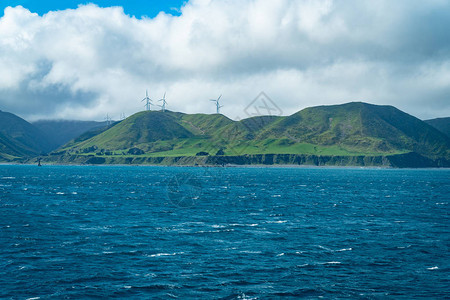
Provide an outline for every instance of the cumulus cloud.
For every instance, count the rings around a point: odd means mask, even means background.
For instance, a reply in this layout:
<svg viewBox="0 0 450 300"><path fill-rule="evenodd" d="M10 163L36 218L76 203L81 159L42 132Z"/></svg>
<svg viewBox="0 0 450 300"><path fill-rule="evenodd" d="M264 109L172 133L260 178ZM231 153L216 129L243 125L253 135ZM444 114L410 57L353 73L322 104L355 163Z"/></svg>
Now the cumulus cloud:
<svg viewBox="0 0 450 300"><path fill-rule="evenodd" d="M154 18L137 18L126 15L121 7L100 8L92 4L61 11L55 11L39 16L20 6L6 8L0 22L0 109L16 113L30 120L42 118L103 119L107 113L117 119L121 113L129 115L145 108L141 102L148 87L151 99L158 100L167 91L168 108L176 111L214 113L214 107L208 100L223 94L223 113L232 118L242 118L244 108L263 90L287 115L308 106L359 101L392 105L422 118L450 116L450 38L447 28L450 28L450 2L446 0L408 1L281 0L277 1L267 0L191 0L182 7L180 17L161 13Z"/></svg>

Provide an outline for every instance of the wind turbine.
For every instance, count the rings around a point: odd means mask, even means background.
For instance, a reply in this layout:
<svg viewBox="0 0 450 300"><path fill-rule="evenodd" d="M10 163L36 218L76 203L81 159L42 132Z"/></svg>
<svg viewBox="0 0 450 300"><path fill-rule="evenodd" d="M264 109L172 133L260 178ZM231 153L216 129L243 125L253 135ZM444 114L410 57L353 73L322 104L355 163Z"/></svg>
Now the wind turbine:
<svg viewBox="0 0 450 300"><path fill-rule="evenodd" d="M152 101L148 96L148 90L146 90L146 96L145 98L141 100L141 102L146 101L146 105L145 103L146 109L147 111L151 110Z"/></svg>
<svg viewBox="0 0 450 300"><path fill-rule="evenodd" d="M165 91L163 98L158 101L158 102L162 101L162 105L159 107L161 107L163 112L165 112L166 105L167 103L165 99L166 93Z"/></svg>
<svg viewBox="0 0 450 300"><path fill-rule="evenodd" d="M107 125L107 126L111 125L111 118L110 118L108 113L107 113L105 118Z"/></svg>
<svg viewBox="0 0 450 300"><path fill-rule="evenodd" d="M211 99L209 100L215 102L216 106L216 110L217 114L220 114L220 108L224 106L222 105L220 105L219 101L222 95L221 95L216 99Z"/></svg>

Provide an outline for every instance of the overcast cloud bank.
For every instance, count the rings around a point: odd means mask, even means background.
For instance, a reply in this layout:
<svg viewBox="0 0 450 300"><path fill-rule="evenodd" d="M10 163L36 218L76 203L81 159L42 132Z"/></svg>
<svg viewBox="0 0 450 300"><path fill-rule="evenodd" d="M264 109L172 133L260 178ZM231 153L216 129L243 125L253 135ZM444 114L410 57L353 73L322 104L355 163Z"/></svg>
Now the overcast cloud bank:
<svg viewBox="0 0 450 300"><path fill-rule="evenodd" d="M244 117L243 109L263 90L287 115L309 106L357 101L392 105L421 118L450 116L450 0L416 1L310 1L234 0L218 1L194 0L182 7L180 17L161 13L153 19L146 18L138 19L125 15L121 7L101 8L94 5L81 6L77 9L51 12L41 17L20 6L6 8L0 23L0 109L12 112L30 120L45 118L91 119L102 120L107 113L117 120L122 112L129 115L145 108L141 101L148 87L150 97L158 101L167 90L168 109L190 113L196 112L215 113L214 103L207 101L222 94L223 113L231 118Z"/></svg>

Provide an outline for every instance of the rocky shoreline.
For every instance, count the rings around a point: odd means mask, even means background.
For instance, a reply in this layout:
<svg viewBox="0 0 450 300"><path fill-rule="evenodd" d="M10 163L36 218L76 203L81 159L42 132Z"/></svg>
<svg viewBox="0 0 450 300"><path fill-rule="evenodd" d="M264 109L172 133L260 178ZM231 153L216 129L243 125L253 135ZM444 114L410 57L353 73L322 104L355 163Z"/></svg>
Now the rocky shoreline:
<svg viewBox="0 0 450 300"><path fill-rule="evenodd" d="M326 156L302 154L260 154L232 156L178 156L152 157L140 155L132 156L112 156L105 155L101 156L93 155L66 155L46 156L42 157L42 164L66 164L89 165L153 165L176 166L251 166L255 165L266 166L324 166L347 167L380 167L403 168L450 168L450 161L444 158L431 159L413 152L408 153L391 155L357 156ZM34 163L35 158L16 162L20 163Z"/></svg>

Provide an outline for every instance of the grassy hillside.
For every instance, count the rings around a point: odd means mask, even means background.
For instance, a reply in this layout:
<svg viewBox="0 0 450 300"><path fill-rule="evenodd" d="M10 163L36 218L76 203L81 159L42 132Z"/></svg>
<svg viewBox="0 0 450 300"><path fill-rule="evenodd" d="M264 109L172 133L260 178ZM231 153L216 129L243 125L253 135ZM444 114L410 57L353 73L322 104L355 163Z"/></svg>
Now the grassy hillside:
<svg viewBox="0 0 450 300"><path fill-rule="evenodd" d="M450 117L445 117L447 118L438 118L429 120L425 120L426 123L432 126L448 136L449 138L450 136Z"/></svg>
<svg viewBox="0 0 450 300"><path fill-rule="evenodd" d="M0 153L2 153L2 157L13 158L17 157L38 155L41 153L45 153L52 150L52 147L45 134L28 122L13 114L0 111Z"/></svg>
<svg viewBox="0 0 450 300"><path fill-rule="evenodd" d="M290 143L307 143L316 145L327 146L333 145L352 153L365 153L369 154L380 153L401 153L413 151L425 155L448 155L450 143L448 138L422 121L391 106L380 106L357 102L340 105L312 107L303 110L288 117L281 119L269 126L259 134L258 138L267 137L283 137L288 139Z"/></svg>
<svg viewBox="0 0 450 300"><path fill-rule="evenodd" d="M96 147L100 149L119 150L123 150L135 147L141 147L147 151L153 148L153 143L163 144L167 141L178 139L186 139L195 135L180 124L180 118L182 114L169 112L164 113L155 111L145 111L137 113L107 130L91 138L77 144L73 147L82 148Z"/></svg>
<svg viewBox="0 0 450 300"><path fill-rule="evenodd" d="M86 155L99 154L131 156L138 153L128 152L135 147L143 150L137 154L150 157L170 157L204 155L223 155L227 156L275 154L297 154L339 156L390 155L414 152L425 156L450 158L450 139L430 125L391 106L378 106L359 102L340 105L311 107L286 117L261 116L238 121L231 120L222 115L186 114L172 112L150 111L137 113L107 130L89 138L75 140L63 147L64 151Z"/></svg>

